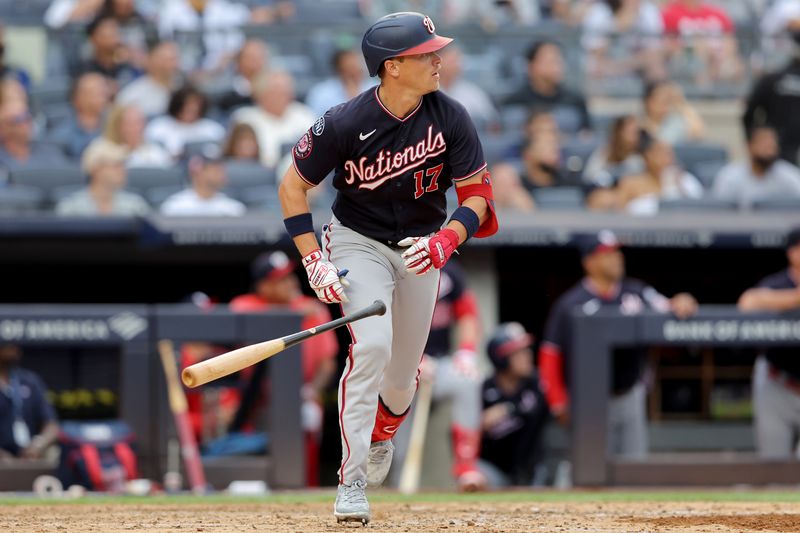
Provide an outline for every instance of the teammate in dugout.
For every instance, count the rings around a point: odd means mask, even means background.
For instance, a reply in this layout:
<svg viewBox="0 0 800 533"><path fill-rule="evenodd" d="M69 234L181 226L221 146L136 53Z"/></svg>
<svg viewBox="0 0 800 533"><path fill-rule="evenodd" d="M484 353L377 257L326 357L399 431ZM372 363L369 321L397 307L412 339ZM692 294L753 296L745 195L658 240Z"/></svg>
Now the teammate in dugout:
<svg viewBox="0 0 800 533"><path fill-rule="evenodd" d="M595 235L590 235L578 241L585 277L555 302L546 323L539 353L538 364L545 394L553 415L565 424L568 419L569 400L568 383L571 362L572 313L580 306L587 315L595 312L601 307L615 307L623 314L634 315L647 309L665 313L671 312L681 319L693 315L697 309L697 301L689 293L680 293L669 299L645 283L625 276L625 262L616 237L612 232L605 230ZM623 349L615 351L612 367L612 395L609 406L609 449L611 453L639 458L645 455L648 449L646 415L646 388L644 382L644 352L639 349Z"/></svg>
<svg viewBox="0 0 800 533"><path fill-rule="evenodd" d="M453 40L436 34L432 19L419 13L404 12L387 15L371 26L362 39L362 49L370 76L379 76L381 84L328 111L302 136L293 149L293 163L284 176L279 191L286 227L302 256L311 286L323 303L340 303L344 313L350 313L380 299L388 305L387 314L354 323L349 328L352 340L339 388L340 427L343 453L334 513L337 520L367 523L371 518L365 487L381 485L390 467L393 450L391 439L406 416L417 386L418 369L436 302L439 272L458 246L470 238L490 236L497 231L490 180L477 132L464 107L438 91L441 60L436 52ZM319 184L331 170L337 194L330 223L324 227L322 249L315 234L307 200L308 191ZM455 184L459 205L447 222L445 191Z"/></svg>
<svg viewBox="0 0 800 533"><path fill-rule="evenodd" d="M763 351L755 364L753 378L753 398L755 430L757 451L762 458L787 460L793 457L797 446L797 436L800 431L800 364L797 347L774 347ZM800 309L800 226L789 231L786 244L787 268L764 278L756 286L744 292L739 299L738 306L742 311L760 311L783 312Z"/></svg>
<svg viewBox="0 0 800 533"><path fill-rule="evenodd" d="M465 273L455 261L451 260L441 269L438 296L425 349L425 355L421 368L421 379L431 379L433 383L433 399L437 401L452 399L451 439L453 458L453 476L460 490L467 491L482 490L486 485L486 478L477 466L477 460L480 447L480 419L481 403L480 399L481 375L478 365L476 350L481 338L481 326L475 294L467 287ZM408 425L403 425L395 435L397 463L402 465L410 435ZM453 347L451 342L454 327L457 346Z"/></svg>

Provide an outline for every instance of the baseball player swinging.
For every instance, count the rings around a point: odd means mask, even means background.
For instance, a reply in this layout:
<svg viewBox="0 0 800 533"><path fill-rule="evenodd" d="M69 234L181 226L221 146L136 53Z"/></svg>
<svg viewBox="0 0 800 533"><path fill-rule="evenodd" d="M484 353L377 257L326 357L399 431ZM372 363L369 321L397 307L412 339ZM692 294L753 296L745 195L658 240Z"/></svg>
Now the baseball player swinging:
<svg viewBox="0 0 800 533"><path fill-rule="evenodd" d="M485 237L497 232L491 184L476 130L463 106L438 91L441 60L436 52L453 40L436 34L432 19L419 13L405 12L384 16L368 29L361 43L369 74L380 78L379 85L330 110L317 120L293 147L293 165L286 171L279 192L285 224L301 255L312 288L324 303L340 303L345 314L380 299L387 303L387 314L349 325L352 340L339 388L339 416L343 454L334 514L338 521L370 522L370 511L364 488L381 484L388 473L394 448L391 439L407 413L417 386L418 370L437 297L440 270L458 246L472 237ZM331 170L337 194L330 223L324 227L321 248L315 234L307 200L308 191L320 183ZM459 205L446 224L446 189L455 184ZM349 271L346 279L339 273Z"/></svg>

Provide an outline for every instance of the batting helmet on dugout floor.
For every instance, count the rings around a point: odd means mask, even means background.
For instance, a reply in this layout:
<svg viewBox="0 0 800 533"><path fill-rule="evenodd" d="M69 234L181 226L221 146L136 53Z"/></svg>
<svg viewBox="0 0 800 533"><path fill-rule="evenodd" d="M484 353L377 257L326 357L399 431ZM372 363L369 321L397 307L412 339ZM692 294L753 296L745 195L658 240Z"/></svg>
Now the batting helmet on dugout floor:
<svg viewBox="0 0 800 533"><path fill-rule="evenodd" d="M436 35L434 25L430 17L417 12L400 12L387 15L381 18L367 30L362 40L362 51L371 77L376 76L381 66L385 60L396 57L428 53L437 51L452 42L452 38Z"/></svg>
<svg viewBox="0 0 800 533"><path fill-rule="evenodd" d="M528 333L520 323L515 322L500 324L487 344L487 354L490 360L497 370L505 370L508 366L508 359L510 355L518 351L532 346L534 339L532 335Z"/></svg>

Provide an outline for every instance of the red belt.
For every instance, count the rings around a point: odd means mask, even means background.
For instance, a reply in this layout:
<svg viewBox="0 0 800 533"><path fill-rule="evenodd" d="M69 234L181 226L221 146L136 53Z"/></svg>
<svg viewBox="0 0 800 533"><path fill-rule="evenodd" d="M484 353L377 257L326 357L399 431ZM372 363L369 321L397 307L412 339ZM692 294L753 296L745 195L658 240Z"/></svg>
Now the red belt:
<svg viewBox="0 0 800 533"><path fill-rule="evenodd" d="M779 369L771 364L769 364L769 376L771 378L796 394L800 395L800 380Z"/></svg>

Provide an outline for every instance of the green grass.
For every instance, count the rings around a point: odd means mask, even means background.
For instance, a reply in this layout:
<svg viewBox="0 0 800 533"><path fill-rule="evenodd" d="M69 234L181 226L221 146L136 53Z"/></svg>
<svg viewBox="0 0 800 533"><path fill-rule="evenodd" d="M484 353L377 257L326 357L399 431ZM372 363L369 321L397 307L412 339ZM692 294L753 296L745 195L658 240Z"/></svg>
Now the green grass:
<svg viewBox="0 0 800 533"><path fill-rule="evenodd" d="M403 503L547 503L664 502L800 502L800 492L793 490L777 491L728 489L699 491L691 490L588 490L561 492L553 491L517 491L464 494L433 492L407 496L391 492L377 492L369 496L371 502ZM143 497L133 496L110 496L94 495L77 500L63 499L44 500L26 496L0 497L0 505L172 505L247 504L296 504L329 503L333 497L333 491L308 491L304 492L279 492L266 497L236 497L219 494L204 496L184 495Z"/></svg>

